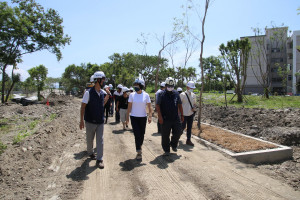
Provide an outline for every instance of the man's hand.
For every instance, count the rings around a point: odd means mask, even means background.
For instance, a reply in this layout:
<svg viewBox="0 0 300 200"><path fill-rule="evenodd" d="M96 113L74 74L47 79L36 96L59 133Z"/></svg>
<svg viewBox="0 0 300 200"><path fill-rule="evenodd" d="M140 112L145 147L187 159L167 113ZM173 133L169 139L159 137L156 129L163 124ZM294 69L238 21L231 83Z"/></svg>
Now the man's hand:
<svg viewBox="0 0 300 200"><path fill-rule="evenodd" d="M150 124L152 121L152 117L150 117L152 116L148 117L148 123Z"/></svg>
<svg viewBox="0 0 300 200"><path fill-rule="evenodd" d="M161 117L159 117L159 123L162 124L163 124L163 118Z"/></svg>
<svg viewBox="0 0 300 200"><path fill-rule="evenodd" d="M184 117L185 116L181 115L181 120L182 124L184 121Z"/></svg>
<svg viewBox="0 0 300 200"><path fill-rule="evenodd" d="M80 127L79 125L80 129L81 131L84 127L84 122L82 121L80 121Z"/></svg>

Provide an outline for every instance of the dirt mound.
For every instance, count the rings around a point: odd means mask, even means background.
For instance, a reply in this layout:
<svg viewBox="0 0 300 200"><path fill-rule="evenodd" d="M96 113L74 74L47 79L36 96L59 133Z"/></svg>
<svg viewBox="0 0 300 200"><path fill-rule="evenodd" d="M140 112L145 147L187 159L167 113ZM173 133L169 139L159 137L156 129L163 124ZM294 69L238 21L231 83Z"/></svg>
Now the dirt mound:
<svg viewBox="0 0 300 200"><path fill-rule="evenodd" d="M278 110L238 108L234 107L221 107L210 105L203 105L202 121L213 125L221 127L244 134L249 135L280 144L290 146L293 148L293 160L286 161L282 163L267 165L263 165L257 166L261 171L277 179L279 179L295 188L295 190L300 190L300 116L300 109L284 109Z"/></svg>
<svg viewBox="0 0 300 200"><path fill-rule="evenodd" d="M20 142L13 145L8 143L7 148L4 153L0 156L0 186L1 188L0 199L43 199L51 197L61 197L72 199L74 194L73 189L77 183L69 184L70 180L66 177L73 169L78 159L74 159L74 152L83 152L79 157L84 156L84 140L84 134L78 131L79 109L78 99L74 100L68 100L64 97L66 99L63 104L55 106L49 106L42 104L31 105L25 107L15 104L1 108L2 113L2 117L22 123L20 126L26 126L23 120L30 121L33 119L41 119L33 134L27 137ZM2 142L6 142L2 137Z"/></svg>
<svg viewBox="0 0 300 200"><path fill-rule="evenodd" d="M54 105L65 104L69 101L73 99L75 97L67 95L62 95L54 93L50 93L42 102L43 104L47 104L45 103L49 102L49 105L54 106Z"/></svg>

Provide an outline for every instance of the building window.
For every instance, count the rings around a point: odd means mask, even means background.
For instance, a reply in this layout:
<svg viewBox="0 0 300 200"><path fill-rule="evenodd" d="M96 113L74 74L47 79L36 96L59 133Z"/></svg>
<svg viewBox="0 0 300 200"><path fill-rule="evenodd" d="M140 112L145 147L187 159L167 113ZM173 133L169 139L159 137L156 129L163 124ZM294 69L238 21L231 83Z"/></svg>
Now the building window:
<svg viewBox="0 0 300 200"><path fill-rule="evenodd" d="M276 52L280 52L280 48L273 48L272 47L271 52L276 53Z"/></svg>
<svg viewBox="0 0 300 200"><path fill-rule="evenodd" d="M291 81L292 79L292 75L288 75L288 80Z"/></svg>
<svg viewBox="0 0 300 200"><path fill-rule="evenodd" d="M289 48L292 49L293 47L293 42L290 42L289 44Z"/></svg>
<svg viewBox="0 0 300 200"><path fill-rule="evenodd" d="M278 68L271 68L271 72L278 72Z"/></svg>
<svg viewBox="0 0 300 200"><path fill-rule="evenodd" d="M282 82L282 78L280 77L276 77L278 78L272 78L272 82Z"/></svg>
<svg viewBox="0 0 300 200"><path fill-rule="evenodd" d="M293 59L293 54L291 53L288 54L288 59Z"/></svg>
<svg viewBox="0 0 300 200"><path fill-rule="evenodd" d="M271 58L271 62L276 63L283 62L283 58Z"/></svg>

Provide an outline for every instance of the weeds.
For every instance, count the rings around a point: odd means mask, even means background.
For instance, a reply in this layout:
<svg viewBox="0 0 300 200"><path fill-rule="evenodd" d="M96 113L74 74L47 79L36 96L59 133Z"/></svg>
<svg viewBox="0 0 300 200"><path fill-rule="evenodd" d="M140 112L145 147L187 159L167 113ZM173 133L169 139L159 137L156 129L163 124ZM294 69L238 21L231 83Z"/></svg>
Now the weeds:
<svg viewBox="0 0 300 200"><path fill-rule="evenodd" d="M0 141L0 156L2 154L7 147L7 146Z"/></svg>
<svg viewBox="0 0 300 200"><path fill-rule="evenodd" d="M32 121L29 125L29 129L32 130L33 130L40 121L39 120L36 120Z"/></svg>
<svg viewBox="0 0 300 200"><path fill-rule="evenodd" d="M20 131L13 139L13 144L16 144L20 142L28 136L32 135L32 133L31 132L27 132L27 130L23 131Z"/></svg>
<svg viewBox="0 0 300 200"><path fill-rule="evenodd" d="M10 121L7 119L1 119L0 122L0 131L1 133L5 133L9 131L11 127L11 126L8 122Z"/></svg>
<svg viewBox="0 0 300 200"><path fill-rule="evenodd" d="M56 113L52 113L50 116L50 121L54 120L57 116L57 114Z"/></svg>

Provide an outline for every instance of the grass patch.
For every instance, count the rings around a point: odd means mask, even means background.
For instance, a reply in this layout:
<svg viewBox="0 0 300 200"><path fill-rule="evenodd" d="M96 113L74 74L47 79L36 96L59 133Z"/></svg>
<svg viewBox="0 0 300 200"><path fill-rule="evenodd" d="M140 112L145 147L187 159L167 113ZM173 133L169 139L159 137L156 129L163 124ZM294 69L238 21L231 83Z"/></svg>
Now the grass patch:
<svg viewBox="0 0 300 200"><path fill-rule="evenodd" d="M16 144L20 142L27 137L31 135L32 135L32 133L27 131L27 130L23 131L20 131L13 139L13 144Z"/></svg>
<svg viewBox="0 0 300 200"><path fill-rule="evenodd" d="M56 113L52 113L50 116L50 121L55 120L53 119L57 118L57 114Z"/></svg>
<svg viewBox="0 0 300 200"><path fill-rule="evenodd" d="M31 130L33 130L37 125L40 121L39 120L35 120L31 122L30 121L29 128Z"/></svg>
<svg viewBox="0 0 300 200"><path fill-rule="evenodd" d="M245 95L245 100L242 104L237 102L237 97L236 95L233 99L233 94L227 94L227 102L228 106L242 107L249 108L258 108L273 109L294 108L300 108L300 96L272 96L271 95L269 99L264 98L261 96L257 96ZM218 106L225 106L225 99L224 94L212 93L203 93L203 100L204 104L212 104ZM228 101L231 100L232 98L232 101Z"/></svg>
<svg viewBox="0 0 300 200"><path fill-rule="evenodd" d="M7 133L11 128L12 127L10 123L9 125L9 120L7 119L1 119L0 122L0 132L3 133Z"/></svg>
<svg viewBox="0 0 300 200"><path fill-rule="evenodd" d="M7 147L7 146L0 141L0 156L2 154Z"/></svg>

